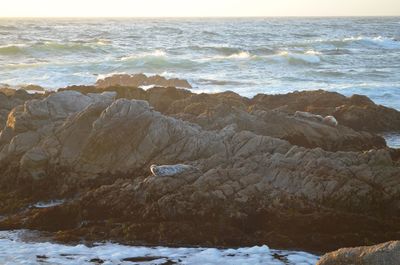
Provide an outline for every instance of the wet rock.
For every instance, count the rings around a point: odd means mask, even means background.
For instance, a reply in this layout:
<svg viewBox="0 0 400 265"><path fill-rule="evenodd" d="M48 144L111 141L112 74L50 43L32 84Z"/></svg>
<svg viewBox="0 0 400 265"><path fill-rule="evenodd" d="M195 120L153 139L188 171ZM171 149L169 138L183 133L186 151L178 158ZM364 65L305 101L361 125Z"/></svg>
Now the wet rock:
<svg viewBox="0 0 400 265"><path fill-rule="evenodd" d="M103 264L105 261L99 258L94 258L89 261L90 262L96 264Z"/></svg>
<svg viewBox="0 0 400 265"><path fill-rule="evenodd" d="M122 261L137 262L146 262L162 259L166 259L166 257L159 257L149 256L146 256L142 257L134 257L126 258L122 259Z"/></svg>
<svg viewBox="0 0 400 265"><path fill-rule="evenodd" d="M393 241L373 246L360 247L354 248L346 248L335 251L327 254L322 257L316 265L346 265L350 264L375 265L395 265L399 264L400 258L400 241Z"/></svg>

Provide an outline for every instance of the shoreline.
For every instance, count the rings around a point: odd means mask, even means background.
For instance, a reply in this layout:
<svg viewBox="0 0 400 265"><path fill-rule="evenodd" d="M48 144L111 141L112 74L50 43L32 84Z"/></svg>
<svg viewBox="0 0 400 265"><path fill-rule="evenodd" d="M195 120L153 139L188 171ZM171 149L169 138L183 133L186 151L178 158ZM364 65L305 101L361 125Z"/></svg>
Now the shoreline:
<svg viewBox="0 0 400 265"><path fill-rule="evenodd" d="M347 97L340 94L321 90L295 92L277 95L259 94L252 98L246 98L230 91L212 94L197 94L185 89L157 86L145 90L135 86L119 85L110 80L106 85L66 87L55 92L42 94L30 94L25 91L7 91L7 95L0 93L0 101L8 108L0 109L1 132L0 137L0 196L1 230L28 229L52 232L53 242L96 242L107 240L123 243L145 242L150 245L187 246L253 246L263 244L281 249L299 249L323 253L345 246L379 243L396 238L400 217L392 213L398 210L396 205L387 203L400 193L395 183L400 172L400 150L387 147L385 141L379 134L386 131L400 131L400 112L374 103L367 96L355 95ZM149 171L152 164L177 167L184 164L184 170L169 176L159 176ZM27 207L42 202L62 199L66 200L51 207ZM183 83L180 79L172 80L147 77L140 81L174 82Z"/></svg>

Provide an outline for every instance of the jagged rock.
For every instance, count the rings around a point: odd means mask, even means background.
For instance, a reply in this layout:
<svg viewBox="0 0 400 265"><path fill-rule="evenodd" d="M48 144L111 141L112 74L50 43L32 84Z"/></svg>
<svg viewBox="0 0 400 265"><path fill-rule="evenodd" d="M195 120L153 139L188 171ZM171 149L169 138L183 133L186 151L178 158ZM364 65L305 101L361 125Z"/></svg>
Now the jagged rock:
<svg viewBox="0 0 400 265"><path fill-rule="evenodd" d="M134 242L219 245L252 244L273 242L280 246L302 247L331 249L340 244L348 245L367 240L375 242L395 236L399 228L400 166L392 160L393 152L385 148L362 151L355 146L374 142L374 135L356 131L341 125L334 127L279 111L249 108L249 100L230 92L215 95L196 95L171 88L155 88L142 94L140 90L132 89L151 101L120 98L114 99L119 93L92 94L90 90L85 94L75 91L64 91L53 94L42 100L30 100L12 110L8 117L7 126L1 135L2 150L0 154L1 184L4 194L19 189L28 190L29 198L67 194L75 196L73 201L50 209L35 209L19 212L13 218L0 222L0 228L9 227L11 219L13 228L29 228L74 233L99 239L103 237ZM179 177L149 177L149 166L155 163L166 165L190 165L197 170L180 171ZM299 133L299 143L286 132ZM168 95L167 104L162 103L162 94ZM313 237L304 237L312 232ZM326 150L345 150L332 152Z"/></svg>
<svg viewBox="0 0 400 265"><path fill-rule="evenodd" d="M300 112L293 116L279 111L271 111L255 110L248 112L243 102L236 100L231 103L227 100L222 101L209 104L213 101L206 97L199 99L200 95L175 101L166 112L171 113L176 117L201 125L204 129L213 130L220 129L231 124L236 124L239 130L248 130L257 134L274 137L287 140L293 144L311 148L316 147L320 147L326 150L335 151L342 150L346 151L353 150L368 150L372 148L382 148L386 146L384 139L379 136L364 132L357 132L349 128L342 126L337 127L330 124L326 127L322 117L307 113L300 115Z"/></svg>
<svg viewBox="0 0 400 265"><path fill-rule="evenodd" d="M347 265L351 264L358 265L395 265L399 264L400 258L400 241L393 241L373 246L360 247L354 248L348 248L340 249L334 252L324 255L319 261L316 265Z"/></svg>
<svg viewBox="0 0 400 265"><path fill-rule="evenodd" d="M282 95L270 95L260 94L254 97L251 101L253 108L264 109L280 109L280 111L285 111L289 113L294 113L297 111L303 111L326 116L333 116L338 120L339 124L345 125L358 131L379 132L383 132L400 131L400 112L390 108L374 104L368 97L359 95L354 95L350 97L346 97L338 93L321 90L311 91L295 92Z"/></svg>
<svg viewBox="0 0 400 265"><path fill-rule="evenodd" d="M7 117L10 111L17 106L22 104L26 101L31 99L40 98L42 97L42 95L36 94L28 94L26 91L22 90L16 90L9 87L4 87L0 88L0 131L5 126L7 119Z"/></svg>
<svg viewBox="0 0 400 265"><path fill-rule="evenodd" d="M115 86L124 86L133 87L148 86L152 85L166 87L174 87L191 88L191 85L185 80L174 78L170 79L166 79L166 78L158 75L152 76L147 77L146 75L142 74L136 74L132 75L126 74L116 74L111 76L100 79L96 82L96 87L103 88Z"/></svg>

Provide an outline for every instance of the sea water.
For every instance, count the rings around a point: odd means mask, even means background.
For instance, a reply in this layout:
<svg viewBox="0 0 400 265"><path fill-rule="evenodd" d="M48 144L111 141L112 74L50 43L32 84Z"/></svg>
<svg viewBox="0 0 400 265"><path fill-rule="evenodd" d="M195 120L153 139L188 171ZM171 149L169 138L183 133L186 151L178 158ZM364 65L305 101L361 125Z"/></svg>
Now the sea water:
<svg viewBox="0 0 400 265"><path fill-rule="evenodd" d="M231 90L250 97L258 93L285 93L296 90L324 89L350 95L354 93L366 95L378 103L400 110L400 17L362 17L341 18L280 18L172 19L151 18L145 19L0 19L0 82L12 85L35 84L51 89L77 84L92 84L100 77L114 73L137 73L141 72L188 79L191 83L195 92L213 92Z"/></svg>
<svg viewBox="0 0 400 265"><path fill-rule="evenodd" d="M98 79L114 73L146 73L187 79L193 86L193 92L215 92L231 90L248 97L261 93L286 93L291 91L322 89L339 92L348 95L356 93L368 96L377 103L400 110L400 17L354 18L291 18L163 19L158 18L138 19L0 19L0 83L12 85L36 84L51 90L75 84L93 84ZM138 264L162 264L169 261L181 264L316 264L317 256L302 252L272 250L265 246L238 249L142 247L125 246L111 243L104 243L89 247L82 245L69 246L48 242L25 241L20 237L28 231L2 231L0 235L0 264L93 264L92 260L101 259L105 264L134 264L125 259L135 257L161 257L152 261L133 263ZM400 147L397 134L387 136L392 146Z"/></svg>
<svg viewBox="0 0 400 265"><path fill-rule="evenodd" d="M218 265L223 264L238 265L313 265L318 261L318 256L300 251L290 251L274 250L270 249L266 246L261 246L233 249L201 248L192 248L182 247L178 248L129 246L112 243L101 243L88 246L82 244L74 245L65 245L48 242L39 242L31 239L40 237L38 233L32 231L22 230L17 231L0 231L0 264L5 265L27 264L31 265L36 264L67 265L91 265L95 264L112 265L128 265L132 264L155 265L170 264L193 265Z"/></svg>

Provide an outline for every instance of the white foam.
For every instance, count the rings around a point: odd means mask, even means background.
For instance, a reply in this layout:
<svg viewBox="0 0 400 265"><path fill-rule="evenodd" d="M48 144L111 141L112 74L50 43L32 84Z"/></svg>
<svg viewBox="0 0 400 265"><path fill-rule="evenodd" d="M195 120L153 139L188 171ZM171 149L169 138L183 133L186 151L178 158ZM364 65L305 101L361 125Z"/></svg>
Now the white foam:
<svg viewBox="0 0 400 265"><path fill-rule="evenodd" d="M320 63L321 62L321 58L320 57L321 53L315 51L309 50L311 51L307 51L304 53L297 53L285 51L283 51L278 54L274 56L271 57L277 61L281 61L283 59L289 61L295 61L312 64Z"/></svg>
<svg viewBox="0 0 400 265"><path fill-rule="evenodd" d="M400 150L400 133L386 133L381 136L384 137L386 141L387 145L388 146L392 148L399 148Z"/></svg>
<svg viewBox="0 0 400 265"><path fill-rule="evenodd" d="M66 201L62 200L50 200L52 201L40 202L35 203L37 204L32 205L37 208L47 208L57 206L62 204Z"/></svg>
<svg viewBox="0 0 400 265"><path fill-rule="evenodd" d="M134 54L122 57L121 59L120 57L120 61L126 61L133 60L138 58L155 57L167 57L167 53L165 51L156 49L158 50L156 50L152 52L147 52L138 54Z"/></svg>
<svg viewBox="0 0 400 265"><path fill-rule="evenodd" d="M97 77L96 81L102 80L108 78L106 77L111 77L115 75L120 75L129 74L126 72L110 72L112 73L102 74L97 75Z"/></svg>
<svg viewBox="0 0 400 265"><path fill-rule="evenodd" d="M103 265L115 265L117 264L126 265L134 263L123 260L127 258L148 257L160 257L150 262L135 262L134 264L163 264L169 260L177 264L194 265L217 265L221 264L238 265L256 265L260 264L279 265L311 265L317 263L318 257L309 253L301 252L272 250L265 246L259 246L247 248L231 249L201 248L190 248L146 247L128 246L110 243L98 244L92 247L81 245L64 245L46 242L44 243L22 241L22 238L31 232L24 230L17 231L0 231L0 264L7 265L31 264L88 265L94 263L89 261L92 259L100 259L104 261ZM281 257L281 259L275 257L275 255Z"/></svg>
<svg viewBox="0 0 400 265"><path fill-rule="evenodd" d="M239 52L228 55L218 55L211 57L199 59L198 61L211 61L230 60L246 60L259 58L257 56L250 53L246 51L241 51Z"/></svg>
<svg viewBox="0 0 400 265"><path fill-rule="evenodd" d="M400 41L397 41L391 38L388 38L380 36L375 37L371 37L357 36L359 37L355 37L345 38L342 40L345 42L359 42L366 45L373 46L377 46L381 48L390 49L395 49L400 48Z"/></svg>

